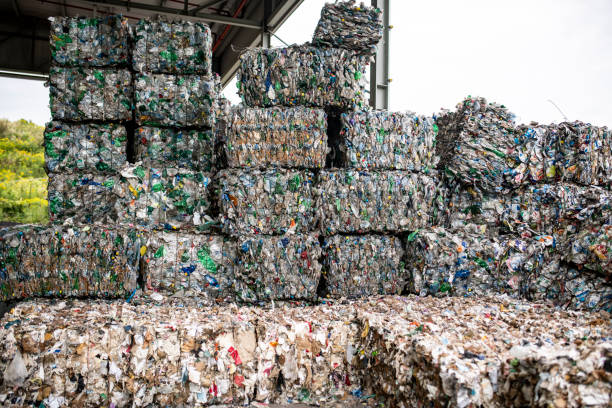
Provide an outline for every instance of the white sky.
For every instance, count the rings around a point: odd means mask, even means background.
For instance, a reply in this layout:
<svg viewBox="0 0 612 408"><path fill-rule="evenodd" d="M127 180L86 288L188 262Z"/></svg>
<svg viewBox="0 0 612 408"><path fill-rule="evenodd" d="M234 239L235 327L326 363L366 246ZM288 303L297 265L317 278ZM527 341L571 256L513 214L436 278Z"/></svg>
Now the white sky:
<svg viewBox="0 0 612 408"><path fill-rule="evenodd" d="M452 108L467 95L477 95L504 104L517 115L520 122L538 121L544 123L562 121L563 117L548 100L554 101L570 120L579 120L612 127L612 10L612 0L426 0L391 0L390 69L390 109L395 110L410 110L423 114L431 114L443 107ZM23 118L42 124L49 119L47 89L39 82L0 78L0 116L13 120ZM276 34L287 43L302 43L310 40L325 0L304 0L303 4ZM235 103L239 102L234 81L226 88L225 95ZM282 46L275 38L272 45Z"/></svg>

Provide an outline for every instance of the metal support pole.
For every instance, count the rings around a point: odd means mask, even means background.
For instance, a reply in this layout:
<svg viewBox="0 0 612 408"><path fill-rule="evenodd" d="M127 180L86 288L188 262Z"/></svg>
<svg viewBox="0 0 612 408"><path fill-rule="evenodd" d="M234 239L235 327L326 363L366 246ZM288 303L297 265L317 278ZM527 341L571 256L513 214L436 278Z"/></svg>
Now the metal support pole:
<svg viewBox="0 0 612 408"><path fill-rule="evenodd" d="M370 106L376 109L389 109L389 84L390 82L389 75L389 6L390 0L371 0L372 6L381 9L382 13L383 31L383 36L375 58L375 62L370 65Z"/></svg>
<svg viewBox="0 0 612 408"><path fill-rule="evenodd" d="M271 48L271 34L268 26L269 18L272 13L272 0L264 0L264 14L262 26L262 34L261 32L262 40L262 48Z"/></svg>

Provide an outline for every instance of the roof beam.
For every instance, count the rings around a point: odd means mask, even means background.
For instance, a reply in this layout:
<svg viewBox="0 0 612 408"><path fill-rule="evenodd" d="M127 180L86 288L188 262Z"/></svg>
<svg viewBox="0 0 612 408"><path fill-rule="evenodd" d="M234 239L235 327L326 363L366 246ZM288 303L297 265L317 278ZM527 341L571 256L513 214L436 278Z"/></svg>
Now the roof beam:
<svg viewBox="0 0 612 408"><path fill-rule="evenodd" d="M121 7L126 9L151 11L162 15L173 16L183 16L188 18L191 20L195 20L225 24L259 30L261 26L257 21L246 19L234 18L220 15L216 15L205 13L196 13L193 15L185 15L182 9L177 9L157 6L152 4L136 3L130 1L118 0L75 0L88 3L105 6L112 6Z"/></svg>
<svg viewBox="0 0 612 408"><path fill-rule="evenodd" d="M207 1L203 3L191 10L190 9L190 14L193 15L203 9L211 7L214 7L226 1L227 0L214 0L210 1Z"/></svg>

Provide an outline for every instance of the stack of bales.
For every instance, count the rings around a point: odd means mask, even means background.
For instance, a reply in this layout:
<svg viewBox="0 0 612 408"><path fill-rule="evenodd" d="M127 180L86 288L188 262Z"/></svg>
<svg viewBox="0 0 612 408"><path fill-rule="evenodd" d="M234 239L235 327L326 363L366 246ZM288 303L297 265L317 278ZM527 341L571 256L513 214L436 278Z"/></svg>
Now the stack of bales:
<svg viewBox="0 0 612 408"><path fill-rule="evenodd" d="M609 234L612 217L610 185L610 132L606 129L578 123L543 126L516 126L513 116L504 106L488 102L482 98L469 98L458 105L456 112L446 112L436 119L440 132L437 149L441 159L440 166L449 190L445 220L441 226L421 231L407 242L408 259L413 275L411 289L414 293L438 295L455 294L464 296L502 293L530 300L549 301L564 307L611 310L612 304L612 291L609 284L611 265Z"/></svg>

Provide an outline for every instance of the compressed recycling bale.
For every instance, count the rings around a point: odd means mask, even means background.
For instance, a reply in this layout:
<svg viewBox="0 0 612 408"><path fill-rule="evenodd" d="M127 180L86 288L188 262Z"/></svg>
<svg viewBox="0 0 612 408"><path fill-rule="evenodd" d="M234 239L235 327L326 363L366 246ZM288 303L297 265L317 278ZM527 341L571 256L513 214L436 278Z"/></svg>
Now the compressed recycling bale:
<svg viewBox="0 0 612 408"><path fill-rule="evenodd" d="M486 99L478 97L474 98L469 97L456 106L456 111L443 113L436 120L439 131L436 146L437 154L440 158L440 166L444 169L447 176L469 185L476 187L481 191L496 192L502 190L507 175L514 166L513 154L516 147L515 139L516 135L515 116L502 105L487 102Z"/></svg>
<svg viewBox="0 0 612 408"><path fill-rule="evenodd" d="M116 173L127 161L127 146L128 140L125 126L114 124L73 124L56 121L51 121L46 126L44 135L45 155L45 165L48 172L83 172Z"/></svg>
<svg viewBox="0 0 612 408"><path fill-rule="evenodd" d="M314 210L313 201L313 173L305 170L283 170L279 169L257 170L228 169L220 171L217 175L219 185L218 200L224 232L234 235L247 234L283 234L289 232L301 233L310 231L313 225Z"/></svg>
<svg viewBox="0 0 612 408"><path fill-rule="evenodd" d="M421 171L427 171L436 167L439 159L436 155L435 148L438 129L432 118L417 115L411 112L391 112L380 110L345 112L341 115L342 127L340 136L347 166L360 169L387 169Z"/></svg>
<svg viewBox="0 0 612 408"><path fill-rule="evenodd" d="M450 189L448 196L448 210L444 213L442 225L446 227L457 230L461 229L473 233L478 233L487 236L495 237L501 233L502 227L502 215L509 209L505 207L507 204L507 195L483 192L479 192L470 186L464 186L460 184L454 183Z"/></svg>
<svg viewBox="0 0 612 408"><path fill-rule="evenodd" d="M317 185L315 189L317 216L321 231L327 234L343 233L396 232L412 231L434 225L438 215L438 206L444 203L439 200L440 192L435 173L428 175L403 171L361 171L348 169L344 170L335 169L333 170L324 170L319 173Z"/></svg>
<svg viewBox="0 0 612 408"><path fill-rule="evenodd" d="M612 132L605 127L599 127L577 121L575 122L565 122L558 124L540 125L536 123L521 127L519 142L516 155L518 164L510 173L515 184L547 181L552 182L562 180L584 185L596 185L609 188L612 182Z"/></svg>
<svg viewBox="0 0 612 408"><path fill-rule="evenodd" d="M569 262L600 273L609 278L612 276L612 218L608 218L607 223L602 225L593 224L585 227L575 235L568 236L564 259ZM612 217L609 212L609 217Z"/></svg>
<svg viewBox="0 0 612 408"><path fill-rule="evenodd" d="M368 62L365 57L361 57L350 51L336 48L318 48L306 45L283 48L262 48L248 49L241 54L238 72L239 92L245 104L251 107L267 107L277 105L291 106L298 105L321 107L334 107L344 109L359 109L368 105L364 91L366 85L365 70Z"/></svg>
<svg viewBox="0 0 612 408"><path fill-rule="evenodd" d="M556 401L566 407L592 406L603 407L609 405L611 392L610 373L605 371L604 366L612 354L612 348L607 338L611 332L607 318L600 314L582 313L570 313L525 302L514 302L501 298L411 298L382 298L355 305L362 330L357 347L360 351L355 362L361 377L366 379L366 387L360 390L362 395L374 395L378 403L385 406L403 406L440 405L462 407L474 406L505 407L511 401L518 406L545 406ZM592 373L600 369L601 377L593 378Z"/></svg>
<svg viewBox="0 0 612 408"><path fill-rule="evenodd" d="M106 121L128 121L132 119L132 97L133 93L132 74L127 69L79 68L66 68L51 66L49 75L50 91L50 105L51 115L54 120L79 121L89 120Z"/></svg>
<svg viewBox="0 0 612 408"><path fill-rule="evenodd" d="M283 300L315 300L317 296L317 290L322 267L319 261L322 252L317 235L302 235L266 236L256 235L239 238L239 263L235 269L237 298L247 302Z"/></svg>
<svg viewBox="0 0 612 408"><path fill-rule="evenodd" d="M0 233L0 279L1 296L3 300L17 299L38 296L64 297L69 296L115 297L126 296L136 289L139 266L140 235L136 232L118 229L61 227L19 226L3 229Z"/></svg>
<svg viewBox="0 0 612 408"><path fill-rule="evenodd" d="M216 235L200 235L171 232L151 232L146 245L145 266L143 275L147 290L169 293L175 293L180 291L187 292L199 297L207 297L213 300L218 299L231 299L233 295L234 269L237 262L237 252L236 243L224 237Z"/></svg>
<svg viewBox="0 0 612 408"><path fill-rule="evenodd" d="M113 15L97 18L67 17L50 17L50 41L51 55L54 62L62 66L90 66L94 67L125 66L129 64L130 58L129 53L132 32L127 17Z"/></svg>
<svg viewBox="0 0 612 408"><path fill-rule="evenodd" d="M141 73L135 77L135 117L137 125L185 127L201 127L210 128L214 125L215 117L217 93L215 81L209 77L196 75L184 75Z"/></svg>
<svg viewBox="0 0 612 408"><path fill-rule="evenodd" d="M336 235L326 238L323 248L325 256L323 264L325 271L324 275L325 289L329 297L362 297L380 294L400 294L409 280L409 272L405 267L403 259L404 251L401 239L391 236L376 235L354 236L344 236Z"/></svg>
<svg viewBox="0 0 612 408"><path fill-rule="evenodd" d="M198 74L209 76L212 74L212 36L209 26L201 22L195 22L182 20L178 21L167 21L159 19L140 19L134 29L135 41L133 52L133 70L140 72Z"/></svg>
<svg viewBox="0 0 612 408"><path fill-rule="evenodd" d="M382 11L378 8L361 5L356 5L354 0L326 3L321 10L321 16L314 33L313 42L314 46L341 48L352 50L361 55L374 56L377 51L377 45L381 39L383 34Z"/></svg>
<svg viewBox="0 0 612 408"><path fill-rule="evenodd" d="M265 108L248 108L243 106L232 109L229 120L229 126L225 143L225 152L229 167L255 168L273 166L295 168L324 168L327 151L327 116L323 110L304 107L285 108L281 107Z"/></svg>
<svg viewBox="0 0 612 408"><path fill-rule="evenodd" d="M166 166L211 172L215 164L215 137L212 130L187 130L147 127L136 128L136 161L141 161L146 168Z"/></svg>

